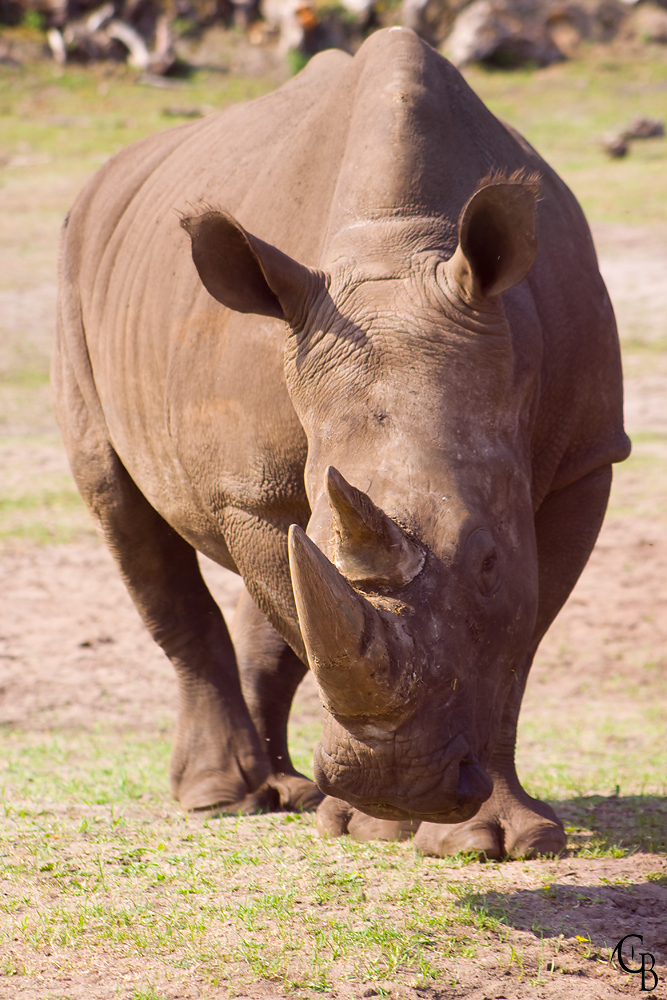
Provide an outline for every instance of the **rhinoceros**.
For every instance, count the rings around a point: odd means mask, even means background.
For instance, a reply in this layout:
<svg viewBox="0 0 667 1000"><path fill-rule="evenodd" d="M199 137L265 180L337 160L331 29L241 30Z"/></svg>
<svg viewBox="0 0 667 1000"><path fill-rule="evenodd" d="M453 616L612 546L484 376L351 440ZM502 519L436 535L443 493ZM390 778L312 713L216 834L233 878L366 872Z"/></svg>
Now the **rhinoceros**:
<svg viewBox="0 0 667 1000"><path fill-rule="evenodd" d="M299 75L268 96L142 140L112 158L86 186L68 217L62 236L58 330L53 370L56 408L74 476L146 625L176 668L181 698L170 770L172 792L186 810L307 809L319 804L317 824L323 834L392 838L416 832L417 848L440 855L467 848L494 857L556 852L564 845L563 827L551 808L523 791L514 766L517 719L528 672L538 644L580 576L601 527L611 483L611 465L630 452L623 426L621 369L614 317L584 216L568 188L521 137L489 113L455 68L408 29L373 33L353 57L338 50L318 54ZM285 735L292 698L308 667L316 678L323 706L323 734L314 751L315 786L292 766ZM231 634L200 573L197 552L241 575L245 584Z"/></svg>

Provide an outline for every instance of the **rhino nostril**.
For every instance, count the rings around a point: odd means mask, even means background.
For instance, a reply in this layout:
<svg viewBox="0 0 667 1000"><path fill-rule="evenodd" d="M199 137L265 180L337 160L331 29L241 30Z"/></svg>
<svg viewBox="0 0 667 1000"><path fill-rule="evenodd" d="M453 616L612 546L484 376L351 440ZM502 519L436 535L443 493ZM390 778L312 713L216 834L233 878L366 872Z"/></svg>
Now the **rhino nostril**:
<svg viewBox="0 0 667 1000"><path fill-rule="evenodd" d="M487 771L478 763L470 758L461 761L459 768L459 774L457 788L457 795L464 800L486 801L490 796L493 790L493 782Z"/></svg>

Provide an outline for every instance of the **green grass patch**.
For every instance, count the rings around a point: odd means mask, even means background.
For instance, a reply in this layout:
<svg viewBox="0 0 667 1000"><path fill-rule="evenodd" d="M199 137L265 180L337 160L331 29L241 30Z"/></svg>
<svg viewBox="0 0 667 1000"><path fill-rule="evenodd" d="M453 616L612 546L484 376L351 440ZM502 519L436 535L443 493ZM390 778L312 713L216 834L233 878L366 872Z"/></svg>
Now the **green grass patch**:
<svg viewBox="0 0 667 1000"><path fill-rule="evenodd" d="M517 766L521 778L532 795L552 800L584 796L592 794L616 795L619 788L626 795L667 795L667 748L661 735L664 727L665 684L661 677L661 665L648 660L638 674L635 688L620 676L617 684L595 680L595 692L582 691L577 706L568 698L567 718L539 692L532 692L527 696L519 727ZM624 701L619 711L619 699Z"/></svg>
<svg viewBox="0 0 667 1000"><path fill-rule="evenodd" d="M56 544L66 544L89 539L95 536L95 529L90 515L71 481L58 489L47 489L33 493L23 493L17 496L0 497L0 548L26 543L35 545Z"/></svg>
<svg viewBox="0 0 667 1000"><path fill-rule="evenodd" d="M476 929L494 929L498 924L463 906L440 884L450 867L446 859L420 859L408 845L323 841L313 835L313 817L296 815L213 819L183 816L165 798L166 747L127 734L99 733L39 737L10 731L1 735L6 777L3 798L0 937L22 942L26 969L43 950L102 952L124 960L134 955L172 973L197 968L197 981L214 986L268 979L280 981L289 992L332 990L341 972L354 982L421 985L441 979L453 958L475 953L468 934Z"/></svg>
<svg viewBox="0 0 667 1000"><path fill-rule="evenodd" d="M303 720L298 714L293 714L289 723L289 743L293 764L300 772L311 778L313 777L313 748L321 736L321 723L319 719L315 718Z"/></svg>
<svg viewBox="0 0 667 1000"><path fill-rule="evenodd" d="M93 521L74 484L59 436L55 432L39 435L19 435L0 437L0 463L4 472L0 488L0 549L21 545L63 544L85 540L89 541L96 537Z"/></svg>
<svg viewBox="0 0 667 1000"><path fill-rule="evenodd" d="M197 984L203 992L219 987L251 989L254 982L277 985L289 995L313 998L345 981L356 991L399 996L417 989L442 989L457 979L459 962L477 961L486 947L506 950L511 976L534 975L535 958L524 955L511 930L526 925L539 937L541 924L531 913L540 902L550 911L564 892L517 889L517 863L480 865L471 854L442 859L417 856L411 844L322 840L315 835L313 816L299 814L217 818L183 815L167 797L168 743L160 729L141 734L103 730L33 733L0 729L3 822L0 832L0 943L6 949L5 974L29 980L50 955L57 955L60 969L104 960L115 968L134 970L134 996L160 996L161 982ZM553 802L567 824L571 849L582 860L620 859L635 851L666 852L667 797L619 791L605 795L567 793ZM597 903L592 890L583 888L577 899ZM310 755L311 746L296 746L296 760ZM555 760L570 737L549 748ZM582 781L590 787L595 782L595 764ZM575 902L576 890L566 890L565 903ZM663 761L657 756L654 767L664 776Z"/></svg>
<svg viewBox="0 0 667 1000"><path fill-rule="evenodd" d="M2 763L2 799L7 815L18 812L34 819L45 805L61 804L70 808L83 806L108 805L121 810L139 799L155 804L162 800L166 786L166 775L170 746L159 733L153 733L151 739L143 739L136 734L119 735L104 731L80 732L73 731L23 732L0 727L0 759Z"/></svg>
<svg viewBox="0 0 667 1000"><path fill-rule="evenodd" d="M267 77L239 77L224 72L196 71L169 90L138 85L136 71L118 64L87 67L68 66L62 69L45 60L18 68L0 66L0 124L9 170L18 169L27 177L47 166L60 172L87 165L89 170L122 147L139 138L168 127L165 109L173 105L204 105L206 109L217 110L230 104L261 96L275 87L275 81Z"/></svg>
<svg viewBox="0 0 667 1000"><path fill-rule="evenodd" d="M59 490L46 490L40 493L32 494L24 494L18 497L10 498L0 498L0 513L12 511L34 510L45 508L49 510L66 510L79 507L82 503L81 496L72 488L65 487Z"/></svg>
<svg viewBox="0 0 667 1000"><path fill-rule="evenodd" d="M49 374L47 370L23 369L10 373L0 380L0 382L19 389L40 389L49 384Z"/></svg>

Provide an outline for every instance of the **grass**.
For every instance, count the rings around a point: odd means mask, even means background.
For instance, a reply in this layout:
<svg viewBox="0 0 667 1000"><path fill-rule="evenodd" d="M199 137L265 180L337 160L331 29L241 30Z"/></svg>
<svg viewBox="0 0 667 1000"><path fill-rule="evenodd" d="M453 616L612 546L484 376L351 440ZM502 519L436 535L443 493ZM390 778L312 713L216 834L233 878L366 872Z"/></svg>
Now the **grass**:
<svg viewBox="0 0 667 1000"><path fill-rule="evenodd" d="M592 790L615 796L617 786L626 794L644 794L667 795L667 751L661 734L664 730L664 707L667 691L661 664L646 663L638 670L634 686L627 676L633 673L630 661L618 675L607 679L591 678L590 689L582 688L578 699L567 698L568 710L566 719L541 685L529 688L521 717L518 744L518 770L532 795L549 799L586 795ZM559 678L568 674L572 668L555 666L554 688L558 687Z"/></svg>
<svg viewBox="0 0 667 1000"><path fill-rule="evenodd" d="M62 741L28 739L32 750L10 768L3 796L6 814L0 838L2 845L0 940L23 942L23 966L29 975L46 951L66 956L68 952L113 954L122 967L137 950L153 970L167 970L176 977L196 967L198 980L212 986L266 979L280 980L290 992L330 990L342 967L351 980L366 983L425 983L441 977L451 960L472 951L467 929L491 927L489 919L461 909L436 884L424 886L424 873L447 873L447 863L417 858L405 845L330 844L313 836L311 817L298 816L211 820L181 816L144 788L161 786L153 770L163 757L136 739L99 734ZM23 747L25 736L7 733L4 749ZM84 769L73 765L83 754L89 762ZM127 760L139 766L129 778Z"/></svg>
<svg viewBox="0 0 667 1000"><path fill-rule="evenodd" d="M70 66L61 69L46 61L29 65L27 72L0 66L1 93L0 102L4 150L9 169L19 169L26 179L46 167L70 174L90 171L111 154L134 140L179 122L170 112L172 108L202 106L204 110L219 109L229 104L261 96L276 85L275 77L241 77L222 72L200 70L171 90L137 85L137 72L117 64L107 64L89 68Z"/></svg>
<svg viewBox="0 0 667 1000"><path fill-rule="evenodd" d="M161 736L99 730L40 733L5 730L0 733L3 821L0 833L0 948L6 976L35 979L54 967L80 969L102 961L126 973L140 956L142 973L133 978L134 995L186 983L194 975L201 988L249 988L258 980L279 984L287 993L311 998L347 983L353 991L365 986L395 996L455 980L462 963L478 961L487 948L507 947L510 976L540 976L563 944L553 932L546 952L540 923L541 956L523 955L513 929L524 929L527 910L538 908L544 923L556 902L569 906L575 896L540 889L551 876L548 861L522 866L533 888L518 888L512 865L480 865L472 856L438 859L421 857L407 844L325 841L315 836L312 817L295 814L218 819L180 814L165 797L168 745ZM641 794L570 796L555 804L568 823L574 858L590 861L620 858L635 850L665 852L666 800ZM580 898L599 900L597 887ZM653 871L651 880L661 885L662 872ZM629 893L637 879L626 880Z"/></svg>
<svg viewBox="0 0 667 1000"><path fill-rule="evenodd" d="M608 509L608 517L634 518L640 517L652 520L663 518L667 511L667 498L663 491L665 467L665 459L667 455L667 435L659 432L645 432L633 435L633 452L629 460L614 468L615 484Z"/></svg>
<svg viewBox="0 0 667 1000"><path fill-rule="evenodd" d="M200 71L171 92L137 85L137 73L119 65L59 69L46 61L18 69L0 65L0 121L2 172L0 183L0 240L10 252L0 280L0 289L27 289L39 282L55 282L55 249L59 227L76 194L95 170L119 149L142 137L173 125L179 121L164 114L172 106L201 106L214 110L235 102L260 96L277 85L274 77L243 78L222 72Z"/></svg>
<svg viewBox="0 0 667 1000"><path fill-rule="evenodd" d="M0 490L0 550L21 545L63 544L84 540L91 541L95 536L93 523L74 485L58 435L52 431L44 434L14 434L0 437L0 462L3 472ZM36 408L34 397L28 397L28 403L33 421ZM16 409L24 414L27 408L19 394ZM45 420L49 418L48 397L44 400ZM0 401L4 397L0 386Z"/></svg>
<svg viewBox="0 0 667 1000"><path fill-rule="evenodd" d="M53 544L64 544L90 539L95 535L92 521L69 477L58 489L44 489L34 493L25 493L15 497L0 498L0 548L27 542L38 545Z"/></svg>

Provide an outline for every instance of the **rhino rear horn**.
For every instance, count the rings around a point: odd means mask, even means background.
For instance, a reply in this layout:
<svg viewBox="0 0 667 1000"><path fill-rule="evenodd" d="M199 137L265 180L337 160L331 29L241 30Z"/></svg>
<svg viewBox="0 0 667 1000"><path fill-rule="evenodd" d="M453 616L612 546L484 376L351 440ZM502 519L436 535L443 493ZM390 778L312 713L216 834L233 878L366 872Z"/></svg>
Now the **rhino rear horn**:
<svg viewBox="0 0 667 1000"><path fill-rule="evenodd" d="M289 556L291 577L300 626L310 665L329 709L338 716L347 717L390 714L396 707L397 686L392 679L392 665L383 623L377 611L361 594L357 593L320 550L297 525L292 525L289 532Z"/></svg>
<svg viewBox="0 0 667 1000"><path fill-rule="evenodd" d="M333 518L334 534L334 563L343 575L353 583L361 585L376 585L380 587L401 587L412 581L422 568L425 556L422 550L363 492L350 485L334 467L329 466L325 473L325 486Z"/></svg>

